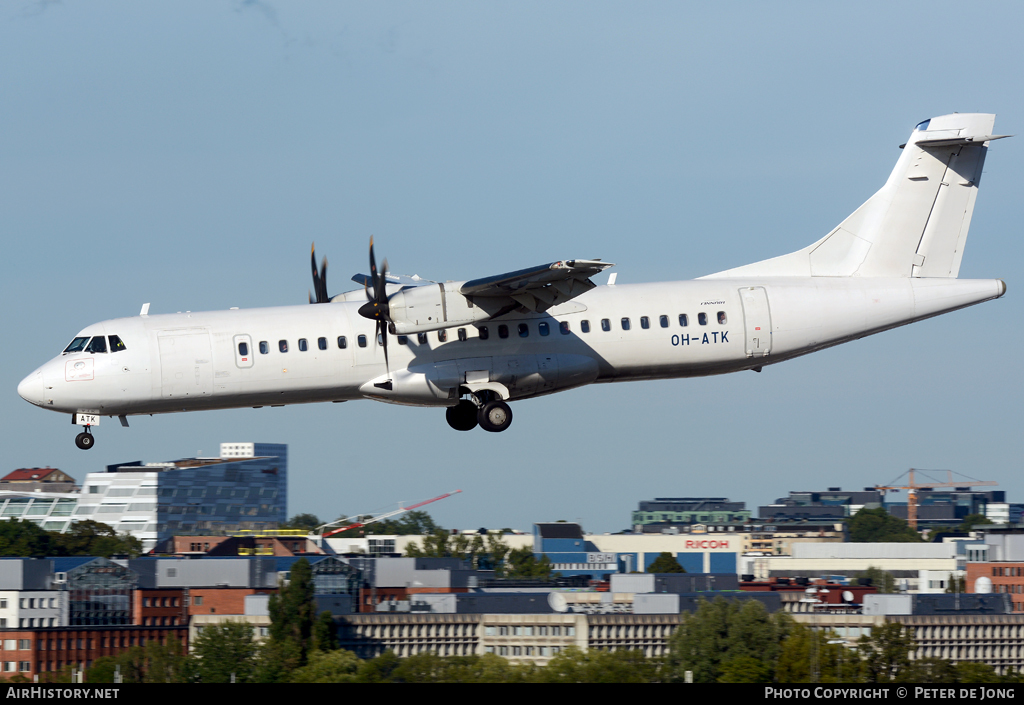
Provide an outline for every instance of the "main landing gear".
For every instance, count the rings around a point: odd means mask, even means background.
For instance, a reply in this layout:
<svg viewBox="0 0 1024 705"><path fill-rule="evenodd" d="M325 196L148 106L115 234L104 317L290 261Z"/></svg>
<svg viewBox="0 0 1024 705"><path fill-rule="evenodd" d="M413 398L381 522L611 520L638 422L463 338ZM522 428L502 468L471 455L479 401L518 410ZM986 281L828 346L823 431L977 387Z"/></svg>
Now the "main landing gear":
<svg viewBox="0 0 1024 705"><path fill-rule="evenodd" d="M491 432L500 432L506 430L512 423L512 412L508 404L496 397L493 392L486 391L472 395L471 399L463 399L457 406L446 409L446 420L453 429L461 431L470 431L478 425L484 430Z"/></svg>
<svg viewBox="0 0 1024 705"><path fill-rule="evenodd" d="M87 450L92 448L95 443L95 439L90 431L90 427L86 426L84 432L78 434L75 439L76 446L80 449Z"/></svg>

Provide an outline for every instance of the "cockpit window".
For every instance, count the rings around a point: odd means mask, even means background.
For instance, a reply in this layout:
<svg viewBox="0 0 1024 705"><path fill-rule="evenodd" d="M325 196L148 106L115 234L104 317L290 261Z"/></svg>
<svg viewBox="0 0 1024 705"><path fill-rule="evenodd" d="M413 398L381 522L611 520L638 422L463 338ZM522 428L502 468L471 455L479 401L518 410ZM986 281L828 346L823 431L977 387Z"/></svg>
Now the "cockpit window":
<svg viewBox="0 0 1024 705"><path fill-rule="evenodd" d="M104 336L95 336L86 349L86 352L93 353L106 353L107 351L106 340Z"/></svg>
<svg viewBox="0 0 1024 705"><path fill-rule="evenodd" d="M930 118L918 124L914 130L921 131L927 130L930 122Z"/></svg>
<svg viewBox="0 0 1024 705"><path fill-rule="evenodd" d="M84 337L76 337L63 352L66 353L79 352L84 349L90 338L86 336Z"/></svg>
<svg viewBox="0 0 1024 705"><path fill-rule="evenodd" d="M115 335L108 336L109 340L110 350L112 353L126 350L126 347L119 337Z"/></svg>

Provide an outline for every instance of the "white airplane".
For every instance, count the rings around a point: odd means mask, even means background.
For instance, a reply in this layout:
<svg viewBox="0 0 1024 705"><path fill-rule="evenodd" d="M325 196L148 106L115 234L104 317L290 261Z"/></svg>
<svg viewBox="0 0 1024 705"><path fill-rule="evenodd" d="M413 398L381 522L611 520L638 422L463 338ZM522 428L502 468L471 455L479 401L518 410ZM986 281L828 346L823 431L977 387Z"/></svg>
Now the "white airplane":
<svg viewBox="0 0 1024 705"><path fill-rule="evenodd" d="M915 128L885 185L827 236L797 252L688 281L615 285L614 274L600 287L590 278L612 265L598 260L567 260L475 280L439 283L387 274L387 262L378 273L370 240L370 275L352 277L365 288L330 298L326 288L326 259L319 275L312 260L316 305L149 315L147 303L138 317L107 320L84 328L63 352L27 376L18 387L19 396L42 408L72 415L72 424L85 427L75 440L80 449L93 447L92 429L102 416L117 417L125 427L130 415L367 399L415 406L444 407L451 428L505 431L513 419L508 403L593 383L688 377L752 370L1002 296L1007 288L1002 280L957 280L988 143L1007 135L993 135L993 114L951 114L924 121Z"/></svg>

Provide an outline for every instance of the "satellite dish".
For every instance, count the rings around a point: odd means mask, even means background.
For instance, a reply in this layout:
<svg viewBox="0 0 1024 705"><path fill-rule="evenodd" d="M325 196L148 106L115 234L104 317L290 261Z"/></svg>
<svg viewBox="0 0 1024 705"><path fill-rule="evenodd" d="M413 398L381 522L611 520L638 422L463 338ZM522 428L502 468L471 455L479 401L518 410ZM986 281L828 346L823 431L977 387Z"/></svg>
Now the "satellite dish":
<svg viewBox="0 0 1024 705"><path fill-rule="evenodd" d="M990 578L985 576L981 576L975 582L975 593L984 594L988 594L992 593L992 582Z"/></svg>
<svg viewBox="0 0 1024 705"><path fill-rule="evenodd" d="M568 611L568 604L563 594L556 592L551 592L548 596L548 604L555 612L564 613Z"/></svg>
<svg viewBox="0 0 1024 705"><path fill-rule="evenodd" d="M853 602L855 597L851 591L843 591L842 597L845 602Z"/></svg>

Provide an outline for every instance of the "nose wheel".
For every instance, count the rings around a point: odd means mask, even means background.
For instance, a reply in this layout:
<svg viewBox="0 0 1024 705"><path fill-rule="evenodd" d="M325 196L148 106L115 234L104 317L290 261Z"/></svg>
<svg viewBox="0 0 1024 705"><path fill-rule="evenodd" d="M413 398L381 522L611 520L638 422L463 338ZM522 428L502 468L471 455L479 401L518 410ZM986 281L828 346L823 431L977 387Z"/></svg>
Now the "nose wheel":
<svg viewBox="0 0 1024 705"><path fill-rule="evenodd" d="M76 446L80 449L85 450L91 449L95 443L95 438L86 426L86 430L76 436L75 441Z"/></svg>

